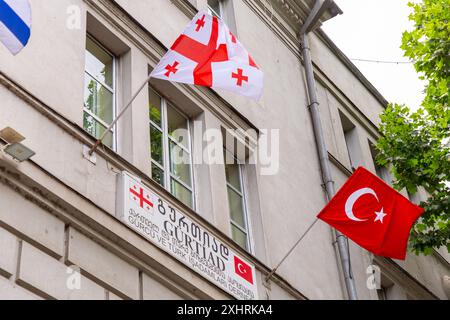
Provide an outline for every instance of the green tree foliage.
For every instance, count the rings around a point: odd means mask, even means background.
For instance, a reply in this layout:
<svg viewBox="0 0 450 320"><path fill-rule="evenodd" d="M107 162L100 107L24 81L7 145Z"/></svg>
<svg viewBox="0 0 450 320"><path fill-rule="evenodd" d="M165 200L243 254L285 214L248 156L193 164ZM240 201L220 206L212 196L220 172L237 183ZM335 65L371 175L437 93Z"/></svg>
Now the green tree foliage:
<svg viewBox="0 0 450 320"><path fill-rule="evenodd" d="M408 3L414 9L409 19L415 23L414 30L403 33L402 46L406 56L412 60L417 71L426 82L426 96L420 109L414 113L404 105L391 104L381 116L381 131L383 135L377 146L380 152L377 160L381 166L391 165L395 179L394 186L399 190L406 188L410 194L416 193L419 187L423 187L429 195L428 199L420 205L426 210L413 229L410 240L410 247L417 254L430 254L433 248L437 249L446 246L450 253L450 104L450 0L423 0L419 3Z"/></svg>

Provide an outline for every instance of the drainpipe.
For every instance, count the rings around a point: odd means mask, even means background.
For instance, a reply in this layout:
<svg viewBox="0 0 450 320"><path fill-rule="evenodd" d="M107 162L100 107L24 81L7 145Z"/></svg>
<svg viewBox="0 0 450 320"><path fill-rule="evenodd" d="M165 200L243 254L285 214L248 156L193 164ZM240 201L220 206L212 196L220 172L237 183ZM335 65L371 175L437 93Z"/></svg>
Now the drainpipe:
<svg viewBox="0 0 450 320"><path fill-rule="evenodd" d="M316 143L317 148L320 161L320 165L322 173L322 178L326 189L328 200L329 201L334 197L335 193L334 182L332 177L330 163L320 116L318 99L317 97L315 80L308 37L308 33L313 30L323 13L333 4L333 0L316 0L315 5L308 18L302 28L300 33L302 45L301 51L303 56L308 95L309 97L309 108L311 115ZM352 275L348 243L348 239L341 233L334 229L334 233L339 254L343 274L346 286L348 298L351 300L357 300L358 298L354 279Z"/></svg>

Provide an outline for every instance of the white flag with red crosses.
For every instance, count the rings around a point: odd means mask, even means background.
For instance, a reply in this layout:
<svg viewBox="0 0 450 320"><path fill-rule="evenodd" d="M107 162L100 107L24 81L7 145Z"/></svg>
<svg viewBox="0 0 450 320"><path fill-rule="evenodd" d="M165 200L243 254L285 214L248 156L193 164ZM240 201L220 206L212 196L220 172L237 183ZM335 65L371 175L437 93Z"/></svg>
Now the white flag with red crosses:
<svg viewBox="0 0 450 320"><path fill-rule="evenodd" d="M205 12L199 12L190 23L182 34L175 42L153 71L151 76L160 79L215 88L224 89L258 100L262 96L264 75L247 51L230 31L223 21Z"/></svg>
<svg viewBox="0 0 450 320"><path fill-rule="evenodd" d="M131 186L133 187L130 186L129 191L129 196L130 200L132 199L139 207L148 213L153 213L154 203L153 197L149 191L139 186L135 185Z"/></svg>

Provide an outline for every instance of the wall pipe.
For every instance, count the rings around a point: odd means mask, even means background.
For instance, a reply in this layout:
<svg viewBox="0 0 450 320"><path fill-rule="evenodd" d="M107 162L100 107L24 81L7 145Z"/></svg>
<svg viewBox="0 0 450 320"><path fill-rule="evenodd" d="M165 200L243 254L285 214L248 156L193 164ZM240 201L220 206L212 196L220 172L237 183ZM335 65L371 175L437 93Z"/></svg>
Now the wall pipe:
<svg viewBox="0 0 450 320"><path fill-rule="evenodd" d="M334 181L332 177L331 168L319 111L319 104L316 92L316 85L308 37L308 33L312 30L323 12L334 2L332 1L317 0L314 8L303 26L301 31L302 53L303 56L309 103L308 107L311 115L316 145L318 152L323 181L326 189L328 200L329 201L334 197L335 193ZM334 229L340 260L348 296L349 300L358 300L355 282L352 274L348 244L348 239L340 232Z"/></svg>

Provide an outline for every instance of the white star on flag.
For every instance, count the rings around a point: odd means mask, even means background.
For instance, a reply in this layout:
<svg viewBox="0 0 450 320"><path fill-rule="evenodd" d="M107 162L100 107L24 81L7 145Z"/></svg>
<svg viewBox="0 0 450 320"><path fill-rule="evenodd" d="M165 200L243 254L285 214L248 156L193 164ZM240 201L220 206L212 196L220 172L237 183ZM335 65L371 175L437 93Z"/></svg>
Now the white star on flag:
<svg viewBox="0 0 450 320"><path fill-rule="evenodd" d="M258 101L262 95L264 75L247 51L230 31L223 21L203 11L197 14L182 34L175 42L167 53L160 61L151 74L152 77L165 80L228 90L246 96Z"/></svg>
<svg viewBox="0 0 450 320"><path fill-rule="evenodd" d="M384 212L384 208L382 208L380 212L375 212L376 216L375 220L373 221L375 222L380 221L383 225L383 220L385 216L387 216L386 212L385 214Z"/></svg>

